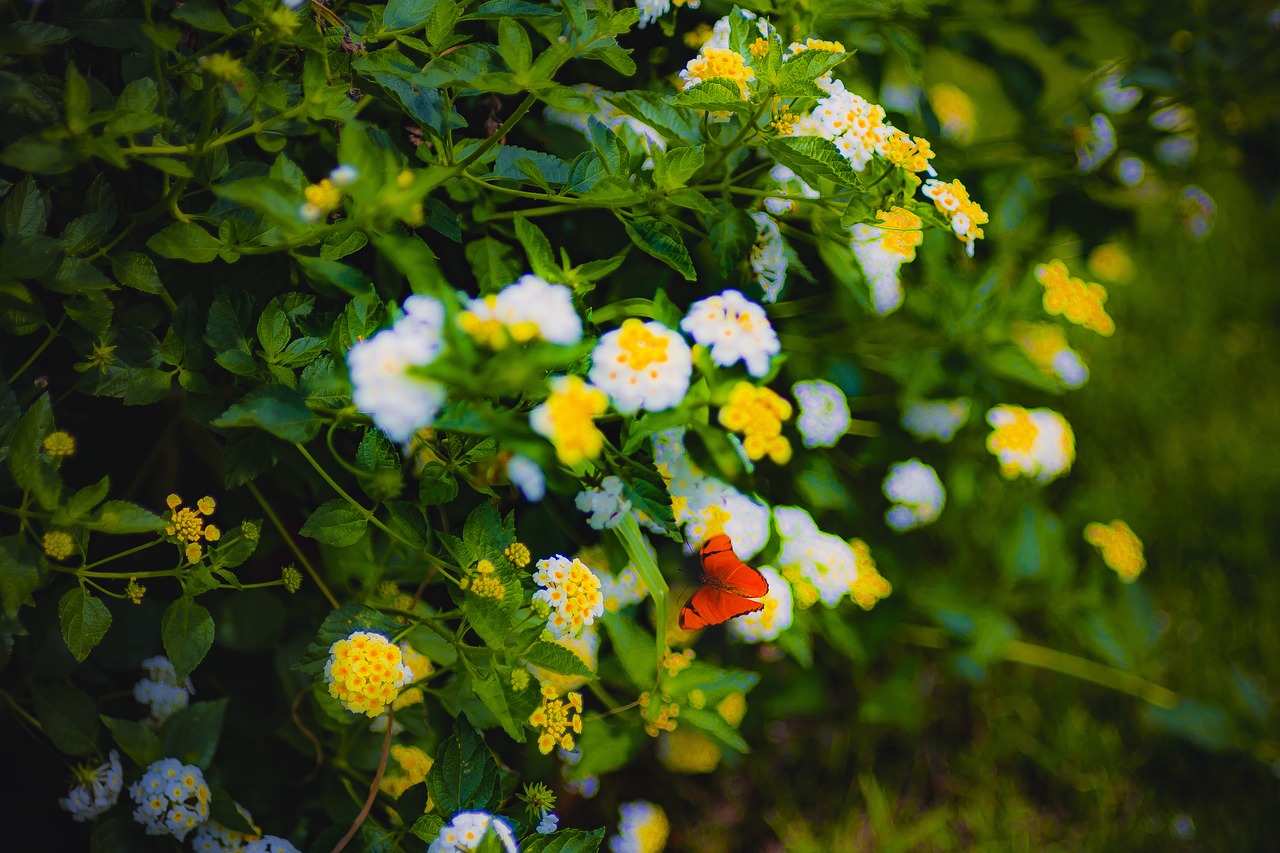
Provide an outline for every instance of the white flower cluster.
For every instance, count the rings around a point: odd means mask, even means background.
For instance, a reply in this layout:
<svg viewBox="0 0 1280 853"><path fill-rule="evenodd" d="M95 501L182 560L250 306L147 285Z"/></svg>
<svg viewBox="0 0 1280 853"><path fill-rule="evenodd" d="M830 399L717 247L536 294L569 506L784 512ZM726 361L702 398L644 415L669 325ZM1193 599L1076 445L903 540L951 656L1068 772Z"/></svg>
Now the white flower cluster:
<svg viewBox="0 0 1280 853"><path fill-rule="evenodd" d="M763 309L746 298L737 290L729 289L720 294L697 301L691 307L681 323L681 328L699 344L708 348L714 362L723 368L742 360L750 375L759 378L768 374L771 357L780 352L780 343Z"/></svg>
<svg viewBox="0 0 1280 853"><path fill-rule="evenodd" d="M844 595L848 594L858 577L857 557L850 545L838 536L821 531L807 511L798 507L781 506L774 509L773 514L781 539L781 550L775 562L781 570L795 569L807 580L813 584L821 601L828 607L835 607Z"/></svg>
<svg viewBox="0 0 1280 853"><path fill-rule="evenodd" d="M458 324L466 332L494 349L502 349L510 339L523 344L538 337L552 344L571 345L581 342L583 331L581 320L573 304L572 291L564 285L550 283L536 275L526 274L497 294L469 300L465 311L458 316Z"/></svg>
<svg viewBox="0 0 1280 853"><path fill-rule="evenodd" d="M770 176L777 184L783 195L767 197L764 201L764 207L770 214L781 215L797 212L798 208L797 198L816 199L821 197L821 193L799 178L789 167L778 165L771 169Z"/></svg>
<svg viewBox="0 0 1280 853"><path fill-rule="evenodd" d="M758 569L768 582L768 592L761 600L765 606L763 610L746 614L729 622L729 631L731 636L748 643L760 643L774 640L793 623L794 602L790 584L771 566L763 566Z"/></svg>
<svg viewBox="0 0 1280 853"><path fill-rule="evenodd" d="M671 7L671 0L637 0L636 6L641 12L638 28L643 29L650 23L655 22L669 11ZM690 8L697 9L700 5L700 0L686 0L682 3L677 1L677 5L686 5Z"/></svg>
<svg viewBox="0 0 1280 853"><path fill-rule="evenodd" d="M66 797L59 799L59 804L64 810L68 811L77 822L96 819L117 803L123 784L123 775L118 753L113 749L109 754L107 762L87 772L80 783L71 788Z"/></svg>
<svg viewBox="0 0 1280 853"><path fill-rule="evenodd" d="M757 234L751 250L749 258L752 269L764 293L763 300L768 303L776 302L785 284L789 261L787 255L787 248L778 224L769 213L756 211L749 214L757 225ZM766 199L766 208L769 202L774 199Z"/></svg>
<svg viewBox="0 0 1280 853"><path fill-rule="evenodd" d="M142 661L142 667L148 671L148 675L137 682L133 689L134 697L138 702L149 706L150 716L156 723L161 723L174 713L187 707L191 696L195 693L189 677L180 684L177 680L175 670L168 658L163 656L155 656Z"/></svg>
<svg viewBox="0 0 1280 853"><path fill-rule="evenodd" d="M433 362L443 349L444 307L437 299L422 295L414 295L405 300L403 317L390 328L352 346L347 355L353 389L353 401L360 411L370 415L377 426L395 442L405 445L416 431L432 424L446 399L447 391L442 383L409 375L410 368L424 366Z"/></svg>
<svg viewBox="0 0 1280 853"><path fill-rule="evenodd" d="M981 222L977 221L974 214L981 211L969 198L966 192L962 192L958 180L949 183L935 179L931 179L924 182L920 192L934 201L939 210L949 217L952 230L960 240L966 244L966 253L972 258L974 254L974 241L982 237L983 233L979 226L987 220L983 213Z"/></svg>
<svg viewBox="0 0 1280 853"><path fill-rule="evenodd" d="M240 853L302 853L290 842L282 837L268 835L256 840L247 842L241 849Z"/></svg>
<svg viewBox="0 0 1280 853"><path fill-rule="evenodd" d="M543 602L551 608L547 627L556 639L577 635L604 613L604 599L599 578L580 560L557 555L547 559L539 560L533 578L541 589L533 594L533 600Z"/></svg>
<svg viewBox="0 0 1280 853"><path fill-rule="evenodd" d="M624 607L643 602L647 595L647 588L634 566L630 564L616 575L593 569L601 581L601 588L605 612L615 612ZM643 540L652 553L652 547L647 538Z"/></svg>
<svg viewBox="0 0 1280 853"><path fill-rule="evenodd" d="M791 389L801 409L796 424L806 448L833 447L847 431L851 423L851 417L847 399L839 387L824 380L811 380L795 383Z"/></svg>
<svg viewBox="0 0 1280 853"><path fill-rule="evenodd" d="M878 214L881 225L858 223L850 228L850 246L866 277L871 290L873 308L877 314L884 316L898 309L903 302L904 294L899 276L901 266L914 260L916 256L916 247L923 242L922 221L915 215L901 207L894 207L891 212Z"/></svg>
<svg viewBox="0 0 1280 853"><path fill-rule="evenodd" d="M966 398L957 398L950 400L921 401L908 404L904 409L901 420L902 426L920 440L935 439L944 443L951 441L958 429L967 421L970 411L970 401Z"/></svg>
<svg viewBox="0 0 1280 853"><path fill-rule="evenodd" d="M855 171L863 171L876 153L884 134L878 131L885 126L885 112L883 108L849 91L841 80L826 81L819 79L817 84L828 92L828 97L819 100L812 112L796 121L792 136L820 136L833 142Z"/></svg>
<svg viewBox="0 0 1280 853"><path fill-rule="evenodd" d="M665 150L666 143L661 133L651 126L622 112L607 99L616 93L588 84L579 84L569 87L592 102L591 112L576 112L549 106L543 112L544 119L552 123L568 127L585 134L588 129L589 119L594 118L617 133L622 127L627 127L643 139L652 149Z"/></svg>
<svg viewBox="0 0 1280 853"><path fill-rule="evenodd" d="M437 837L429 845L427 853L471 853L478 848L491 829L506 853L518 853L518 845L512 827L506 820L483 811L466 811L455 814L450 822L441 828Z"/></svg>
<svg viewBox="0 0 1280 853"><path fill-rule="evenodd" d="M661 808L653 803L645 801L634 801L620 805L620 819L617 835L611 838L609 843L612 853L659 853L664 850L670 829L669 820Z"/></svg>
<svg viewBox="0 0 1280 853"><path fill-rule="evenodd" d="M150 764L140 779L129 787L130 795L137 807L133 814L134 819L145 826L148 835L171 835L180 841L184 840L190 831L207 820L209 815L210 792L200 769L193 765L186 765L176 758L165 758Z"/></svg>
<svg viewBox="0 0 1280 853"><path fill-rule="evenodd" d="M539 502L545 496L546 488L545 474L540 466L532 459L521 454L515 454L507 462L507 475L509 480L520 489L526 500L533 502Z"/></svg>
<svg viewBox="0 0 1280 853"><path fill-rule="evenodd" d="M1088 173L1095 171L1109 158L1114 154L1118 146L1115 128L1106 114L1098 113L1091 117L1088 130L1079 134L1076 145L1077 163L1077 172Z"/></svg>
<svg viewBox="0 0 1280 853"><path fill-rule="evenodd" d="M660 411L674 407L682 401L689 387L692 370L692 352L680 334L656 321L645 322L632 318L625 321L621 327L602 336L594 349L589 377L591 383L608 394L616 410L624 414L633 414L641 408L651 411Z"/></svg>
<svg viewBox="0 0 1280 853"><path fill-rule="evenodd" d="M929 524L936 520L945 502L945 491L935 469L916 458L891 465L888 473L882 484L883 493L894 504L886 513L886 522L891 529L901 532Z"/></svg>
<svg viewBox="0 0 1280 853"><path fill-rule="evenodd" d="M209 820L197 829L192 843L195 853L243 853L245 843L259 839L260 832L256 831L251 835L231 829L213 820ZM239 803L235 803L235 808L248 824L256 828L250 812Z"/></svg>
<svg viewBox="0 0 1280 853"><path fill-rule="evenodd" d="M588 515L588 525L597 530L609 529L617 526L631 509L631 504L624 494L625 485L621 479L612 475L604 478L600 488L588 488L579 493L575 499L577 508Z"/></svg>
<svg viewBox="0 0 1280 853"><path fill-rule="evenodd" d="M683 525L687 551L696 550L708 536L710 527L721 525L724 533L730 536L735 554L741 559L748 560L763 550L770 536L768 507L716 478L704 474L688 457L683 442L685 428L679 427L655 433L652 438L655 464L663 475L673 500L673 510L677 524Z"/></svg>
<svg viewBox="0 0 1280 853"><path fill-rule="evenodd" d="M1074 433L1065 418L1057 412L1046 408L1027 410L1017 406L999 405L988 411L986 420L994 428L987 440L987 449L997 457L1003 474L1010 478L1020 475L1034 478L1043 483L1059 477L1070 469L1075 457Z"/></svg>

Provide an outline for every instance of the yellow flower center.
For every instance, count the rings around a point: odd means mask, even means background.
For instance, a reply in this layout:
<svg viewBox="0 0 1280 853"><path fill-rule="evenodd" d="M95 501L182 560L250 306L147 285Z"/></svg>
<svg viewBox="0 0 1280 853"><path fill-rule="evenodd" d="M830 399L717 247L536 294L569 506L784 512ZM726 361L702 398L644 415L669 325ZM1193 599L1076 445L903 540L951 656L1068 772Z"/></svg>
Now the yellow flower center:
<svg viewBox="0 0 1280 853"><path fill-rule="evenodd" d="M745 96L748 91L748 82L755 78L755 71L745 64L743 57L734 51L722 48L706 48L703 53L688 64L687 70L690 75L704 81L711 79L725 79L737 84L741 93Z"/></svg>
<svg viewBox="0 0 1280 853"><path fill-rule="evenodd" d="M643 370L653 362L662 363L667 362L669 341L666 337L652 333L641 320L632 318L624 321L619 339L619 345L623 352L617 358L619 364L624 363L633 370Z"/></svg>
<svg viewBox="0 0 1280 853"><path fill-rule="evenodd" d="M996 451L1008 450L1020 453L1029 453L1033 449L1039 430L1027 410L1015 407L1007 407L1014 417L1013 421L996 428L995 432L992 438L992 445Z"/></svg>
<svg viewBox="0 0 1280 853"><path fill-rule="evenodd" d="M604 413L607 407L607 396L597 389L588 386L579 376L568 377L547 399L553 434L551 438L561 462L572 465L598 456L603 446L603 434L595 427L594 418Z"/></svg>

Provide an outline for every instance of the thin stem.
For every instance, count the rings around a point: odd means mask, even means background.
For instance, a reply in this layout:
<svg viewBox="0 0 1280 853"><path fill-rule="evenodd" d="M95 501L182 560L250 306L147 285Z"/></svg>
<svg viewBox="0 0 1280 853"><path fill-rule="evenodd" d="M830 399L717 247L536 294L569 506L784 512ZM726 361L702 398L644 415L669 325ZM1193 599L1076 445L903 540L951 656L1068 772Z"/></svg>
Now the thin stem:
<svg viewBox="0 0 1280 853"><path fill-rule="evenodd" d="M387 716L387 724L379 761L370 788L369 794L363 806L345 835L336 844L331 853L340 853L352 839L370 812L380 789L380 784L386 768L394 729L393 710L389 705L385 712Z"/></svg>
<svg viewBox="0 0 1280 853"><path fill-rule="evenodd" d="M1058 650L1022 641L1012 641L1005 647L1003 660L1024 664L1070 676L1125 693L1165 709L1173 709L1181 701L1176 693L1160 685L1130 673ZM907 625L902 627L905 642L928 648L947 648L949 644L946 632L937 628Z"/></svg>
<svg viewBox="0 0 1280 853"><path fill-rule="evenodd" d="M327 587L316 570L283 525L279 517L253 482L249 481L246 485L293 553L334 609L340 606L336 599Z"/></svg>
<svg viewBox="0 0 1280 853"><path fill-rule="evenodd" d="M537 100L536 94L530 93L496 131L486 139L470 154L455 167L460 174L469 166L505 137L519 120L525 115Z"/></svg>
<svg viewBox="0 0 1280 853"><path fill-rule="evenodd" d="M0 695L19 717L22 720L36 729L43 732L43 727L40 721L18 703L11 694L6 691L0 690Z"/></svg>
<svg viewBox="0 0 1280 853"><path fill-rule="evenodd" d="M86 570L91 569L123 557L136 553L164 542L162 537L120 552L116 554L82 566L76 570L76 574L82 574ZM118 575L99 573L88 573L84 576L113 577ZM149 576L159 576L154 572ZM145 576L136 574L132 576Z"/></svg>
<svg viewBox="0 0 1280 853"><path fill-rule="evenodd" d="M27 370L53 341L57 336L66 320L68 315L64 314L54 326L50 330L44 341L36 348L28 359L8 378L7 382L12 385L18 377Z"/></svg>

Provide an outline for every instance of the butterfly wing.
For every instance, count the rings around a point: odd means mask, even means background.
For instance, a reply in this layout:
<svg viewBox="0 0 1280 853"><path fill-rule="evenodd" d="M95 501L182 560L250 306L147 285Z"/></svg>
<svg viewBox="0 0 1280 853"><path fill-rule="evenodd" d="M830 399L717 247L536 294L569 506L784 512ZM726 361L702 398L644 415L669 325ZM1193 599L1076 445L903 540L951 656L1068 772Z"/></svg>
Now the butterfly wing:
<svg viewBox="0 0 1280 853"><path fill-rule="evenodd" d="M749 598L760 598L768 593L768 581L760 572L741 561L734 553L729 535L719 534L708 538L703 544L700 551L703 570L703 583L734 595Z"/></svg>
<svg viewBox="0 0 1280 853"><path fill-rule="evenodd" d="M707 586L697 590L681 610L679 616L679 625L682 630L689 631L699 630L710 625L720 624L738 616L763 610L764 603L748 599L736 594Z"/></svg>

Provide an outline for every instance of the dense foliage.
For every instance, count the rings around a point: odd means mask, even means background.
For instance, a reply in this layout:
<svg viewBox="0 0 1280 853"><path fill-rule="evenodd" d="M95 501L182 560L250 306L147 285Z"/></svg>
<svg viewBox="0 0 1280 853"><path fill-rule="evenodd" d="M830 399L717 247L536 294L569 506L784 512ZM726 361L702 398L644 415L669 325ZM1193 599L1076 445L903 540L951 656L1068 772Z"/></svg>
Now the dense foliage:
<svg viewBox="0 0 1280 853"><path fill-rule="evenodd" d="M7 718L0 746L25 781L11 818L19 838L64 849L555 851L954 849L992 843L1030 848L1191 843L1197 831L1256 845L1280 758L1267 679L1278 677L1280 586L1240 570L1271 559L1277 542L1265 509L1280 492L1276 451L1275 281L1261 236L1276 224L1276 13L1219 5L1204 33L1177 12L1114 4L752 1L746 4L394 0L387 3L80 0L8 7L0 41L0 366L0 693ZM677 616L698 584L698 548L722 532L770 588L743 616L687 632ZM1202 778L1239 797L1189 795Z"/></svg>

